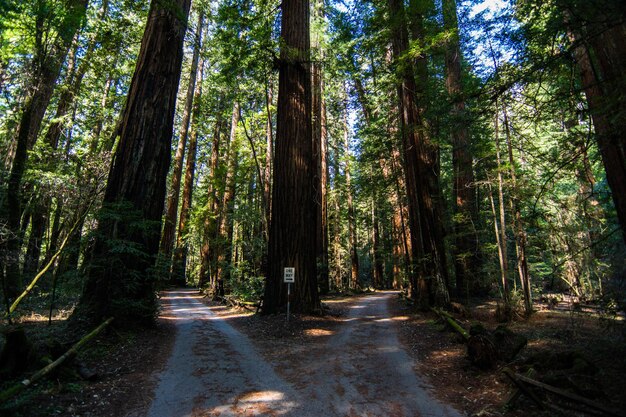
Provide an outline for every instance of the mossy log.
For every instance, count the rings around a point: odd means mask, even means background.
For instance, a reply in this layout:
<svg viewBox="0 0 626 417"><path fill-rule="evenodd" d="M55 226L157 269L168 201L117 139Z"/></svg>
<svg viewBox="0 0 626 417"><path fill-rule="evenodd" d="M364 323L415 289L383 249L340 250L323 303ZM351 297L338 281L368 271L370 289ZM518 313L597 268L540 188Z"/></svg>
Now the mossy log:
<svg viewBox="0 0 626 417"><path fill-rule="evenodd" d="M456 331L463 337L465 341L468 341L470 337L470 334L446 311L439 309L432 308L431 310L441 317L444 320Z"/></svg>
<svg viewBox="0 0 626 417"><path fill-rule="evenodd" d="M8 389L0 393L0 404L12 398L44 377L54 370L70 358L76 355L80 348L90 341L112 322L114 318L109 318L91 332L85 336L75 344L66 352L57 359L37 372L29 378L24 380Z"/></svg>
<svg viewBox="0 0 626 417"><path fill-rule="evenodd" d="M485 327L480 324L472 326L469 332L462 327L449 313L443 310L432 308L431 310L441 317L444 320L457 332L461 335L467 344L467 351L470 361L475 365L481 368L486 369L493 368L498 361L509 362L514 359L521 350L527 343L527 339L523 336L512 332L511 330L504 326L499 326L492 332L488 331Z"/></svg>

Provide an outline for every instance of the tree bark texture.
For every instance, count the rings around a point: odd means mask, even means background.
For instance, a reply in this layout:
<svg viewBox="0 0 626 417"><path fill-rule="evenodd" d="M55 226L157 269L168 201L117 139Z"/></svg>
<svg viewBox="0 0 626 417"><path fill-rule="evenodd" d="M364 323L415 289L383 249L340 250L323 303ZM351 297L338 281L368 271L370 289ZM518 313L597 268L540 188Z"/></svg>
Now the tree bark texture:
<svg viewBox="0 0 626 417"><path fill-rule="evenodd" d="M409 211L409 227L411 232L412 262L409 281L412 288L417 290L417 305L421 308L427 308L432 304L446 304L448 300L446 281L445 255L443 251L443 235L439 224L441 220L440 207L437 200L439 194L437 172L436 168L438 161L436 148L429 142L416 94L419 90L414 77L413 66L409 60L401 59L408 47L408 32L403 2L397 0L388 0L388 6L393 24L391 32L394 58L399 74L398 93L404 158L405 178ZM424 76L424 62L418 68L418 75Z"/></svg>
<svg viewBox="0 0 626 417"><path fill-rule="evenodd" d="M384 277L384 261L382 253L382 247L380 237L380 218L377 207L378 201L375 194L373 192L372 199L371 217L372 223L372 229L371 233L372 245L372 283L374 288L381 289L385 288ZM356 65L353 61L353 70L355 73L353 76L353 81L357 94L357 98L361 107L365 121L369 125L371 124L372 113L370 107L362 81L356 73ZM388 170L386 167L386 158L380 157L379 164L385 180L388 180Z"/></svg>
<svg viewBox="0 0 626 417"><path fill-rule="evenodd" d="M213 296L223 296L225 284L229 280L230 272L230 264L232 257L233 217L233 211L236 192L236 177L238 168L239 150L239 144L237 140L237 128L240 118L240 107L238 102L234 102L231 124L230 142L227 163L227 168L224 187L224 192L219 213L217 228L217 233L214 242L214 248L216 259L215 286Z"/></svg>
<svg viewBox="0 0 626 417"><path fill-rule="evenodd" d="M446 87L451 103L453 163L454 233L454 260L456 279L456 293L458 297L467 297L470 291L475 288L479 258L479 250L475 227L477 217L471 141L465 114L465 103L461 78L461 53L459 43L458 25L456 0L443 0L442 5L443 11L444 27L450 34L450 39L447 46L445 59L446 75Z"/></svg>
<svg viewBox="0 0 626 417"><path fill-rule="evenodd" d="M626 134L624 130L626 123L626 76L623 69L626 65L626 10L621 2L602 2L600 8L584 3L570 5L564 11L567 28L574 46L574 56L578 65L583 89L586 95L595 130L598 145L620 224L624 241L626 242Z"/></svg>
<svg viewBox="0 0 626 417"><path fill-rule="evenodd" d="M508 317L510 310L510 293L507 243L506 226L506 215L504 205L504 183L501 153L500 137L499 132L499 113L497 110L494 120L494 125L496 152L496 164L498 175L498 215L496 215L495 205L493 199L490 187L490 196L494 219L494 225L496 236L496 240L498 247L498 251L501 275L502 293L505 310ZM499 231L497 222L498 216L500 221ZM496 110L498 107L497 100L496 102Z"/></svg>
<svg viewBox="0 0 626 417"><path fill-rule="evenodd" d="M185 161L185 171L182 195L182 201L178 225L178 229L176 239L176 245L173 262L171 270L170 282L176 285L182 286L186 285L187 243L187 237L191 212L192 196L195 177L196 158L198 134L198 120L200 116L200 102L202 94L202 84L204 65L204 61L201 61L197 70L199 79L195 86L193 101L192 116L187 153Z"/></svg>
<svg viewBox="0 0 626 417"><path fill-rule="evenodd" d="M344 113L343 127L345 160L345 166L344 170L345 174L348 218L348 235L350 255L350 274L349 289L360 289L361 286L359 278L359 265L358 248L355 211L353 200L353 193L351 175L349 139L348 113L347 102L347 97L346 99Z"/></svg>
<svg viewBox="0 0 626 417"><path fill-rule="evenodd" d="M164 220L164 225L160 245L160 252L166 259L170 259L174 243L182 173L184 155L194 103L194 99L196 88L196 83L198 72L198 66L204 17L203 11L199 11L198 20L195 33L192 58L187 89L180 128L178 145L175 154L169 192ZM178 284L182 282L174 277L173 281Z"/></svg>
<svg viewBox="0 0 626 417"><path fill-rule="evenodd" d="M316 172L315 176L317 220L316 252L317 260L318 285L321 294L329 293L328 236L327 209L327 183L328 179L327 168L326 123L325 104L323 96L324 91L322 65L323 53L319 39L319 33L313 32L312 47L315 54L311 67L312 79L312 112L313 122L312 126L313 138L313 153L315 161ZM314 19L319 20L324 19L323 2L319 0L315 0L313 7Z"/></svg>
<svg viewBox="0 0 626 417"><path fill-rule="evenodd" d="M266 281L263 313L273 313L281 310L287 301L286 286L283 282L283 267L295 267L295 283L293 290L293 311L306 312L319 311L320 305L317 285L316 262L316 244L315 169L315 163L312 153L311 94L309 0L287 0L282 3L281 42L277 120L272 207L272 217L268 249L268 274Z"/></svg>
<svg viewBox="0 0 626 417"><path fill-rule="evenodd" d="M169 164L176 96L181 70L184 37L191 0L179 0L168 2L166 6L155 0L151 4L147 23L126 104L121 117L119 142L110 169L103 205L98 217L97 235L92 252L86 283L77 313L94 322L108 315L123 317L126 323L151 321L156 311L154 264L158 249Z"/></svg>
<svg viewBox="0 0 626 417"><path fill-rule="evenodd" d="M266 109L267 113L266 128L266 156L263 175L264 197L264 213L266 220L265 222L268 227L267 234L268 234L267 238L269 239L269 226L271 223L271 193L272 171L273 150L274 142L273 128L271 107L273 99L271 79L268 79L266 85Z"/></svg>
<svg viewBox="0 0 626 417"><path fill-rule="evenodd" d="M216 231L218 204L219 195L216 185L219 162L221 139L221 130L224 123L220 114L222 98L218 107L218 117L215 126L209 163L209 167L211 178L208 191L207 208L207 213L204 218L203 225L201 252L201 265L198 285L201 289L209 285L209 291L213 294L217 293L216 281L213 280L213 256L211 247Z"/></svg>

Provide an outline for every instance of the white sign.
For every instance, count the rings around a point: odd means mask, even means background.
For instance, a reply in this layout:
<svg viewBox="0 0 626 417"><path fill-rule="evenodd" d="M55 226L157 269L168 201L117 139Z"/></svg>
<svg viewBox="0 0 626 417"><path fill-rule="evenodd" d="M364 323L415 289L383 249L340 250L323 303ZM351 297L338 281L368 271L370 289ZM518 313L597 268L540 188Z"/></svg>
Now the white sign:
<svg viewBox="0 0 626 417"><path fill-rule="evenodd" d="M295 268L293 267L285 267L284 270L284 283L294 283L295 281Z"/></svg>

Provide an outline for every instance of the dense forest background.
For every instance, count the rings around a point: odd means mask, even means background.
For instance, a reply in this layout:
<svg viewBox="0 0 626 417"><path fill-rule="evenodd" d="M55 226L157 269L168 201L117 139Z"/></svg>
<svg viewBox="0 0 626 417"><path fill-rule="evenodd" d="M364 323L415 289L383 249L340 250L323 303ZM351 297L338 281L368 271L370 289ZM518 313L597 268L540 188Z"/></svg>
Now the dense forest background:
<svg viewBox="0 0 626 417"><path fill-rule="evenodd" d="M296 310L319 311L319 293L377 288L404 289L417 306L443 305L478 295L498 298L503 318L532 313L532 301L548 294L566 294L581 303L597 302L609 315L623 308L625 288L626 174L624 128L626 121L626 8L617 0L493 1L415 0L308 2L261 0L183 1L70 0L0 1L0 259L3 314L13 315L23 295L36 290L54 309L60 301L79 303L74 316L95 321L110 315L145 321L156 314L155 290L171 284L198 286L214 299L229 296L256 302L263 294L265 312L281 311L286 299L281 268L296 265Z"/></svg>

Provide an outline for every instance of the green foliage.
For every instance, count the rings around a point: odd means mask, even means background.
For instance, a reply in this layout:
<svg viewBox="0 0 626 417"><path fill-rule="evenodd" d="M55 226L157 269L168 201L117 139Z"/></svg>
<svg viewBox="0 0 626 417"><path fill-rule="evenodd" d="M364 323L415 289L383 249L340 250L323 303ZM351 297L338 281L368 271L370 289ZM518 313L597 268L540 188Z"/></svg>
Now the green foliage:
<svg viewBox="0 0 626 417"><path fill-rule="evenodd" d="M236 266L232 267L231 272L230 288L232 295L243 301L250 302L258 302L263 295L265 278L261 276L254 275L254 270L244 262L240 262Z"/></svg>

